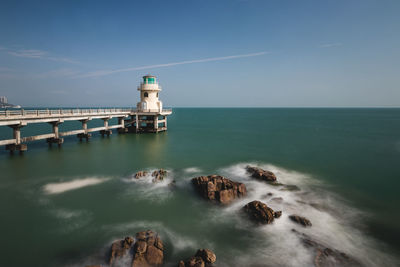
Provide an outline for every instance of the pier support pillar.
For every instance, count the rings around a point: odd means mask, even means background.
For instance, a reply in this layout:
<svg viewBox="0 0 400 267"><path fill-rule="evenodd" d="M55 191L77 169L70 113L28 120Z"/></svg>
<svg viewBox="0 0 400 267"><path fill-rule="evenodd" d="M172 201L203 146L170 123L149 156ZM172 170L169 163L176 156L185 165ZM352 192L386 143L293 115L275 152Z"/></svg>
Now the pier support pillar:
<svg viewBox="0 0 400 267"><path fill-rule="evenodd" d="M85 120L81 120L83 131L84 129L84 133L77 134L77 136L80 140L81 142L85 137L86 141L89 141L89 138L92 136L90 135L92 134L88 133L87 122L90 120L88 119L83 119Z"/></svg>
<svg viewBox="0 0 400 267"><path fill-rule="evenodd" d="M14 151L18 151L21 153L27 150L27 145L25 144L21 144L21 128L27 125L25 124L27 123L20 123L22 124L14 125L10 125L10 126L13 130L13 138L15 139L15 143L13 144L6 145L6 150L10 151L10 152L12 155Z"/></svg>
<svg viewBox="0 0 400 267"><path fill-rule="evenodd" d="M136 133L139 132L140 123L139 119L139 115L137 113L136 116Z"/></svg>
<svg viewBox="0 0 400 267"><path fill-rule="evenodd" d="M153 125L155 132L158 132L158 115L155 115L153 121L154 119L154 127Z"/></svg>
<svg viewBox="0 0 400 267"><path fill-rule="evenodd" d="M50 145L48 146L52 146L53 143L58 145L59 148L64 141L64 139L59 137L59 123L60 125L63 121L64 120L60 120L56 122L50 122L51 125L52 123L52 127L54 135L55 135L54 138L50 138L46 139L46 142Z"/></svg>
<svg viewBox="0 0 400 267"><path fill-rule="evenodd" d="M128 131L127 127L126 129L125 126L125 119L123 116L122 118L118 118L118 123L121 127L122 128L118 128L118 133L120 134L127 133Z"/></svg>
<svg viewBox="0 0 400 267"><path fill-rule="evenodd" d="M111 131L108 127L109 127L108 120L111 118L105 118L103 120L104 122L104 126L105 130L101 130L100 132L103 138L106 134L108 138L112 133L112 129Z"/></svg>

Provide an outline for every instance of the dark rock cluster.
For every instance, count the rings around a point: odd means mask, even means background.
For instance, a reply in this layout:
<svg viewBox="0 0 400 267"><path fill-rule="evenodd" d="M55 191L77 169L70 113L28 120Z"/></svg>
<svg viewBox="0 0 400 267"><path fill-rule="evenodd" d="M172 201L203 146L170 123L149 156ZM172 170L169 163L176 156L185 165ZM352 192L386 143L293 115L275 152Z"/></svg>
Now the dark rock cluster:
<svg viewBox="0 0 400 267"><path fill-rule="evenodd" d="M275 218L279 218L282 214L282 211L278 211L276 212L266 205L266 204L259 201L252 201L247 204L243 207L243 211L248 215L250 219L257 223L262 224L269 224L273 222Z"/></svg>
<svg viewBox="0 0 400 267"><path fill-rule="evenodd" d="M152 172L151 176L153 177L152 182L155 183L159 182L164 180L164 176L165 178L167 174L167 171L163 169L159 169ZM134 178L139 179L144 177L148 175L148 172L146 171L138 171L134 176Z"/></svg>
<svg viewBox="0 0 400 267"><path fill-rule="evenodd" d="M262 181L271 182L275 182L277 179L274 173L269 171L264 170L260 168L250 166L246 166L246 171L251 174L251 177L255 178Z"/></svg>
<svg viewBox="0 0 400 267"><path fill-rule="evenodd" d="M185 261L181 260L178 265L178 267L211 267L216 261L216 255L211 250L205 249L199 249L196 254L187 260Z"/></svg>
<svg viewBox="0 0 400 267"><path fill-rule="evenodd" d="M223 204L227 204L231 203L234 199L246 196L247 193L245 185L241 183L233 181L224 177L217 175L211 175L198 177L192 179L192 183L201 196L211 201L216 202Z"/></svg>
<svg viewBox="0 0 400 267"><path fill-rule="evenodd" d="M111 246L109 261L109 266L122 266L121 262L125 262L127 256L131 261L131 265L128 266L137 267L158 267L163 265L164 253L164 249L162 241L158 234L150 230L136 233L135 238L131 237L127 237L123 240L119 240L114 242Z"/></svg>

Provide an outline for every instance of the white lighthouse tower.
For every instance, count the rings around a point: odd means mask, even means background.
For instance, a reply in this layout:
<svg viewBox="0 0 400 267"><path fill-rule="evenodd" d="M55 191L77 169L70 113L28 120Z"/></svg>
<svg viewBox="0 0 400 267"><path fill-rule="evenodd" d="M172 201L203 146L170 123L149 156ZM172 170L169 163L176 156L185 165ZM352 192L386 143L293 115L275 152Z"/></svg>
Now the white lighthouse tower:
<svg viewBox="0 0 400 267"><path fill-rule="evenodd" d="M161 87L158 85L156 77L152 75L145 75L147 76L143 76L143 82L138 87L138 91L140 91L140 102L137 103L137 108L139 111L146 112L146 111L151 112L161 112L162 110L162 103L159 99L159 92L161 91Z"/></svg>
<svg viewBox="0 0 400 267"><path fill-rule="evenodd" d="M134 128L136 132L158 132L167 130L167 116L172 114L172 109L163 109L162 103L159 99L159 92L161 91L161 87L158 85L156 76L150 75L145 75L142 82L137 88L140 93L140 102L137 103L137 108L132 117L130 122L133 129Z"/></svg>

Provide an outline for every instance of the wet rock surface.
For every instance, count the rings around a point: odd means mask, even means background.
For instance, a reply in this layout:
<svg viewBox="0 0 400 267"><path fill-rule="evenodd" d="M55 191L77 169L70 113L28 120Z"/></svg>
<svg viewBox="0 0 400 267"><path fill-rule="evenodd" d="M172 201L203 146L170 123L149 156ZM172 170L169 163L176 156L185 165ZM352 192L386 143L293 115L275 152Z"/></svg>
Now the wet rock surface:
<svg viewBox="0 0 400 267"><path fill-rule="evenodd" d="M262 181L271 182L275 182L277 179L274 173L269 171L264 170L260 168L251 166L247 165L249 166L246 166L246 170L251 176L252 177Z"/></svg>
<svg viewBox="0 0 400 267"><path fill-rule="evenodd" d="M297 215L290 215L289 217L292 221L305 227L311 227L312 225L311 221L308 219L304 217Z"/></svg>
<svg viewBox="0 0 400 267"><path fill-rule="evenodd" d="M215 253L208 249L199 249L196 254L192 257L185 261L181 260L178 264L178 267L210 267L215 265L213 265L216 261L216 257Z"/></svg>
<svg viewBox="0 0 400 267"><path fill-rule="evenodd" d="M144 267L157 267L162 266L164 257L164 250L163 243L158 234L150 230L136 233L135 239L132 237L127 237L123 240L119 240L114 242L111 247L110 257L108 262L110 266L121 266Z"/></svg>
<svg viewBox="0 0 400 267"><path fill-rule="evenodd" d="M167 174L167 171L163 169L159 169L161 170L157 170L153 171L152 176L153 177L154 177L152 181L156 183L157 182L158 182L162 181Z"/></svg>
<svg viewBox="0 0 400 267"><path fill-rule="evenodd" d="M360 262L343 252L335 249L330 248L315 240L314 240L309 236L303 233L299 232L292 228L292 232L299 236L304 246L308 248L314 252L314 266L319 267L333 267L337 266L350 267L350 266L359 267L364 266Z"/></svg>
<svg viewBox="0 0 400 267"><path fill-rule="evenodd" d="M164 179L167 175L167 171L163 169L159 169L152 172L151 176L153 177L152 182L155 183L163 181ZM148 174L148 172L146 171L138 171L134 176L134 178L139 179L147 176Z"/></svg>
<svg viewBox="0 0 400 267"><path fill-rule="evenodd" d="M141 171L137 172L134 176L134 178L139 179L147 175L147 171Z"/></svg>
<svg viewBox="0 0 400 267"><path fill-rule="evenodd" d="M131 237L125 237L125 239L123 240L119 240L112 243L111 248L110 256L109 261L109 265L112 266L113 266L114 263L123 257L128 254L134 242L134 239Z"/></svg>
<svg viewBox="0 0 400 267"><path fill-rule="evenodd" d="M228 204L237 198L243 197L247 195L246 187L243 183L235 182L227 178L217 175L210 175L206 176L197 177L192 179L192 183L193 185L201 196L211 201L223 204Z"/></svg>
<svg viewBox="0 0 400 267"><path fill-rule="evenodd" d="M134 254L132 263L132 267L145 267L149 266L154 267L162 266L164 257L164 250L163 243L158 234L150 230L146 231L140 232L136 234L136 241L133 248L133 252Z"/></svg>
<svg viewBox="0 0 400 267"><path fill-rule="evenodd" d="M275 220L273 219L278 218L282 215L282 211L278 211L276 212L269 207L264 203L260 201L252 201L247 204L243 207L243 211L248 215L251 220L257 223L262 224L270 224Z"/></svg>

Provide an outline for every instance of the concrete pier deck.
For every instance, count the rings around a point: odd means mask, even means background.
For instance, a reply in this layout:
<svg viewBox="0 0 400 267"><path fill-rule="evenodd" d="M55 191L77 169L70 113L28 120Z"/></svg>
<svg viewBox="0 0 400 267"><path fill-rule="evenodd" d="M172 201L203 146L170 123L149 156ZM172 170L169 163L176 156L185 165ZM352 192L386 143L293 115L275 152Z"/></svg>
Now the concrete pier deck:
<svg viewBox="0 0 400 267"><path fill-rule="evenodd" d="M172 109L152 110L122 109L113 108L109 109L56 109L34 110L4 110L0 111L0 126L7 126L13 129L13 139L0 140L0 146L5 145L7 150L11 152L16 151L27 151L27 142L41 140L46 140L49 145L54 144L62 145L64 136L76 135L80 140L84 139L88 140L93 132L100 132L103 136L111 134L113 129L118 129L118 133L122 133L133 132L137 133L144 132L158 132L167 130L167 116L172 114ZM31 123L48 123L52 125L52 133L25 137L21 137L21 129ZM64 132L59 132L59 125L66 121L80 121L82 124L82 129ZM102 119L105 126L93 128L88 128L87 122L96 119ZM114 125L109 125L109 120L113 118L118 118L118 124Z"/></svg>

